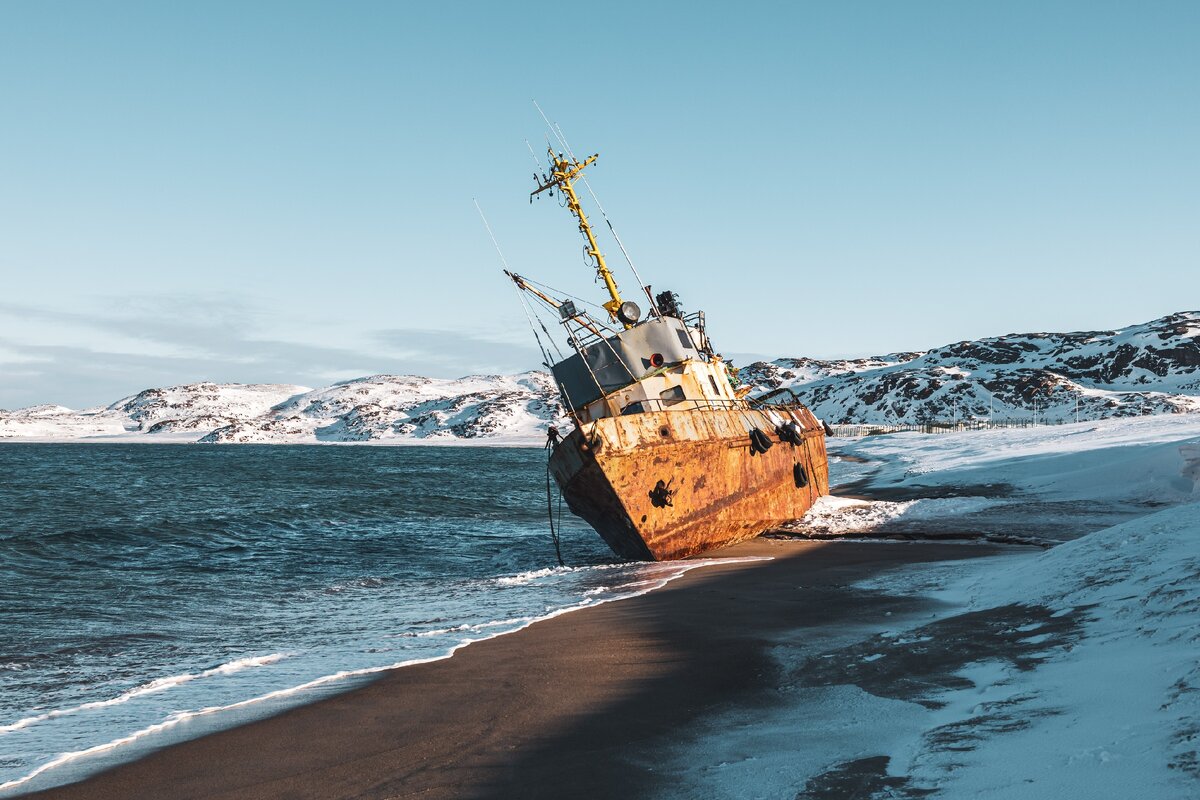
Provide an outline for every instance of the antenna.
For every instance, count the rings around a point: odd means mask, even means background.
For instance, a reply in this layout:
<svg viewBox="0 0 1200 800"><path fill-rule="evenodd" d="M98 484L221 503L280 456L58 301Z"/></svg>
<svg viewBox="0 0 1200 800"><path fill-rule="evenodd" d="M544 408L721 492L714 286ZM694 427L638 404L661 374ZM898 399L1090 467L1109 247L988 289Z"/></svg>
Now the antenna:
<svg viewBox="0 0 1200 800"><path fill-rule="evenodd" d="M598 209L638 283L646 295L651 306L655 313L661 315L658 305L649 287L641 277L629 254L597 196L586 177L582 176L583 182ZM560 126L556 123L551 122L535 99L533 103L546 124L572 161L576 160L572 151Z"/></svg>
<svg viewBox="0 0 1200 800"><path fill-rule="evenodd" d="M535 174L536 189L530 194L531 201L543 192L552 193L557 188L566 203L566 207L578 221L579 230L586 242L584 250L598 276L604 283L611 299L602 306L614 320L619 320L628 328L632 327L634 320L626 319L619 312L624 302L621 297L615 280L600 249L591 225L580 203L573 183L586 168L597 161L598 154L594 154L581 161L571 158L561 153L557 153L551 148L547 153L550 164L550 173L539 180Z"/></svg>
<svg viewBox="0 0 1200 800"><path fill-rule="evenodd" d="M543 168L527 138L525 142L529 151L535 167L535 171L542 172Z"/></svg>

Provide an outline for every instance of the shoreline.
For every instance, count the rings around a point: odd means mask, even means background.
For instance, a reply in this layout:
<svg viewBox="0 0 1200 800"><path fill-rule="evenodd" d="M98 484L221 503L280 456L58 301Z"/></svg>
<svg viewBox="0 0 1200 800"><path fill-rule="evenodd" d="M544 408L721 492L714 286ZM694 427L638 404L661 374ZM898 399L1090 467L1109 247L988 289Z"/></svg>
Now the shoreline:
<svg viewBox="0 0 1200 800"><path fill-rule="evenodd" d="M545 436L520 438L470 439L370 440L366 441L273 441L251 442L202 442L197 438L168 434L115 434L110 436L72 437L0 437L0 444L56 445L75 444L93 445L116 444L175 445L201 445L217 447L256 446L305 446L324 447L335 446L402 447L458 447L477 448L482 447L532 449L543 449Z"/></svg>
<svg viewBox="0 0 1200 800"><path fill-rule="evenodd" d="M184 742L261 720L353 690L396 670L447 660L469 646L523 631L533 625L568 614L620 601L633 599L663 588L694 570L712 566L728 566L768 561L770 557L748 556L727 556L717 559L699 556L688 560L663 563L677 566L674 572L655 577L643 588L595 601L585 600L531 617L512 620L516 627L457 642L439 654L415 657L395 663L342 670L313 678L297 685L274 690L218 706L211 706L180 712L170 718L86 749L62 753L22 777L0 785L0 798L23 797L20 786L31 783L37 788L39 776L62 768L70 771L75 762L101 761L94 769L77 769L85 774L71 782L86 780L92 776L137 760L150 753ZM169 741L124 759L117 756L121 748L142 739L161 735L180 726L189 724L202 726L204 730L182 738L166 734ZM285 698L305 695L309 698L290 703ZM51 717L63 712L50 712Z"/></svg>
<svg viewBox="0 0 1200 800"><path fill-rule="evenodd" d="M169 745L71 784L5 796L48 798L227 797L250 798L567 796L586 779L594 796L640 797L655 785L654 771L630 766L668 743L680 726L700 721L718 708L759 701L771 691L769 638L797 628L832 631L842 624L861 624L872 615L932 606L920 598L876 598L848 605L831 601L851 583L897 567L1023 551L978 544L911 543L911 547L881 547L876 543L757 539L720 552L727 564L705 564L639 595L542 618L518 630L471 643L440 659L384 670L371 682L266 717Z"/></svg>

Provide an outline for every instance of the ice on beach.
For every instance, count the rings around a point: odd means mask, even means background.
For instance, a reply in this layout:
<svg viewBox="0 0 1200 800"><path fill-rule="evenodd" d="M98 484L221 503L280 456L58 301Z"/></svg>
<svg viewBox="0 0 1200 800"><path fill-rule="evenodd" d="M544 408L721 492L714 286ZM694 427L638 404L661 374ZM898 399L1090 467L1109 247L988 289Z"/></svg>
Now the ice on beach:
<svg viewBox="0 0 1200 800"><path fill-rule="evenodd" d="M732 710L676 749L670 765L679 779L678 797L824 797L847 781L874 788L869 796L936 796L1054 800L1065 797L1194 799L1200 790L1200 635L1195 628L1200 609L1200 418L1182 415L1050 427L939 435L903 434L834 443L872 466L870 485L902 490L1005 486L994 496L927 497L893 502L830 497L819 502L805 523L843 532L869 530L907 519L974 519L991 508L1008 514L1022 507L1054 509L1090 508L1090 532L1042 551L1013 549L1008 555L897 568L855 585L858 590L896 597L924 596L935 602L928 614L898 615L865 630L794 637L774 649L783 674L800 675L775 708ZM892 671L898 658L926 688L903 700ZM802 678L814 669L839 686ZM753 765L735 758L746 751L758 755ZM811 650L822 636L825 653Z"/></svg>
<svg viewBox="0 0 1200 800"><path fill-rule="evenodd" d="M846 474L853 476L855 497L822 497L799 524L788 527L811 534L835 535L870 533L927 535L933 538L962 535L1045 542L1062 541L1143 515L1151 508L1197 498L1196 479L1200 472L1200 415L1170 415L1041 427L939 434L904 433L829 441L831 484L847 483Z"/></svg>
<svg viewBox="0 0 1200 800"><path fill-rule="evenodd" d="M1200 503L1186 503L1060 545L1033 559L963 579L971 609L1007 603L1037 604L1083 618L1083 635L1068 648L1056 648L1033 671L991 663L979 674L962 673L975 687L941 697L947 703L907 752L894 753L893 771L911 776L915 785L938 789L953 796L1038 797L1194 797L1200 776L1196 742L1200 739L1200 666L1195 658L1200 637L1194 626L1200 607ZM939 732L969 724L985 733L969 750L938 746ZM1041 644L1052 638L1032 627L1027 643ZM980 709L980 695L992 696L990 707Z"/></svg>

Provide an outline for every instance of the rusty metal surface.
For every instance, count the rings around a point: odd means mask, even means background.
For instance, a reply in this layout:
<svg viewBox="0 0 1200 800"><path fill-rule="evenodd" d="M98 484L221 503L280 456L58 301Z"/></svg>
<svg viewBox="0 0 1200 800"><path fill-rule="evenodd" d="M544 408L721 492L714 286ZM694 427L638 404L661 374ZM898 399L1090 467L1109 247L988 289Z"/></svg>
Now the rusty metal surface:
<svg viewBox="0 0 1200 800"><path fill-rule="evenodd" d="M822 426L805 407L791 406L763 410L721 409L652 412L600 419L567 436L551 455L551 469L571 510L591 524L617 554L627 558L649 560L678 559L751 538L776 525L802 516L819 496L828 493L828 467ZM802 445L780 441L774 427L790 419L803 429ZM773 445L766 453L752 453L749 431L755 427L764 432ZM798 486L796 464L803 468L808 485Z"/></svg>

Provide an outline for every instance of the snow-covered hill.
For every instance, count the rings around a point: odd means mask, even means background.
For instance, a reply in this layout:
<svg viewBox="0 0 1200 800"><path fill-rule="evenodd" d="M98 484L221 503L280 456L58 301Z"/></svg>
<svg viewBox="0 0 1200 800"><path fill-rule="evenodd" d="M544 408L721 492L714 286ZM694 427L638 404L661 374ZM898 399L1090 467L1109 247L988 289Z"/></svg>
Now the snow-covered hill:
<svg viewBox="0 0 1200 800"><path fill-rule="evenodd" d="M0 410L0 438L45 439L69 439L102 437L110 439L151 438L162 440L193 440L218 427L261 416L277 405L298 394L309 391L307 387L283 384L219 384L206 382L171 387L148 389L105 407L76 411L60 406L41 405L10 412Z"/></svg>
<svg viewBox="0 0 1200 800"><path fill-rule="evenodd" d="M1081 419L1200 411L1200 312L1183 312L1116 331L1020 334L953 344L925 352L903 352L856 360L780 359L742 367L741 378L760 391L789 386L825 421L879 424L995 418L1032 418L1052 422ZM60 406L38 406L0 414L0 438L283 443L334 442L539 444L548 426L567 422L550 379L543 371L510 376L473 376L452 380L378 374L312 390L300 386L199 383L147 390L106 407L75 412Z"/></svg>
<svg viewBox="0 0 1200 800"><path fill-rule="evenodd" d="M308 391L308 387L285 384L228 384L198 383L166 388L148 389L110 405L103 413L119 418L127 419L136 426L135 430L151 434L167 432L198 431L206 433L216 428L260 417L288 399Z"/></svg>
<svg viewBox="0 0 1200 800"><path fill-rule="evenodd" d="M564 423L557 397L547 373L531 372L513 376L473 376L455 380L379 375L346 381L315 390L300 386L268 384L258 385L200 383L146 390L103 408L75 411L59 406L38 406L11 412L0 411L0 439L47 440L77 439L119 441L200 441L208 443L402 442L448 443L462 441L486 441L490 443L540 444L551 422Z"/></svg>
<svg viewBox="0 0 1200 800"><path fill-rule="evenodd" d="M1084 419L1200 411L1200 312L1183 312L1115 331L1015 334L952 344L922 353L902 353L854 361L818 361L810 359L785 359L751 364L741 369L741 378L761 391L788 386L820 417L828 421L877 424L997 418L1033 418L1053 422Z"/></svg>
<svg viewBox="0 0 1200 800"><path fill-rule="evenodd" d="M491 442L537 443L544 439L547 426L563 416L548 374L530 371L516 376L473 376L452 381L410 376L379 375L352 380L295 396L257 418L242 420L217 428L200 440L208 443L324 441L348 442L417 440L431 442L485 439Z"/></svg>

